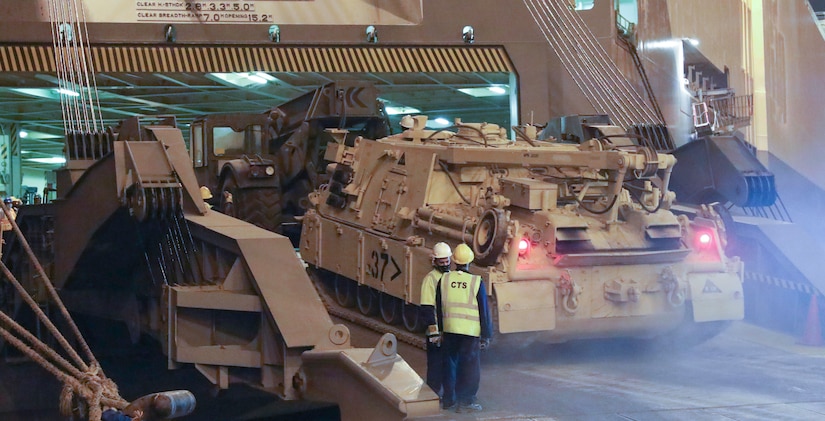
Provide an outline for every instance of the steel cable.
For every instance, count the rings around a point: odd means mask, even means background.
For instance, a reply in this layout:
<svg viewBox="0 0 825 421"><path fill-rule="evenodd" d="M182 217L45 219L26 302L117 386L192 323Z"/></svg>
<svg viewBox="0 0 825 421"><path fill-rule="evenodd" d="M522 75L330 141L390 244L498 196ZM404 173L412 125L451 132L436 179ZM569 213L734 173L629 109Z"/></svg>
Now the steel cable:
<svg viewBox="0 0 825 421"><path fill-rule="evenodd" d="M617 88L630 107L631 116L635 116L635 121L640 122L653 118L651 114L644 116L638 113L640 111L648 111L649 107L645 103L641 96L635 91L626 78L621 72L613 61L608 59L607 53L587 26L580 15L571 11L570 13L563 14L562 16L575 22L574 26L580 36L576 38L582 40L588 45L593 56L600 64L599 68L605 79L612 82L611 86Z"/></svg>
<svg viewBox="0 0 825 421"><path fill-rule="evenodd" d="M75 335L81 346L87 358L91 362L96 362L90 349L80 334L79 330L72 320L67 310L61 301L54 287L37 259L13 217L8 219L20 243L27 255L31 263L35 268L49 296L55 303L57 307ZM16 280L3 264L1 268L7 278L13 285L48 329L74 359L76 364L86 371L88 367L83 360L74 350L60 333L55 326L43 312L34 300ZM6 215L11 215L4 202L0 204L0 209Z"/></svg>
<svg viewBox="0 0 825 421"><path fill-rule="evenodd" d="M587 50L582 35L574 34L574 30L569 28L573 25L569 16L576 13L567 7L545 2L546 17L553 21L559 37L564 38L563 46L576 46L579 60L583 63L580 67L585 73L579 73L579 77L586 77L589 84L593 85L600 94L597 99L607 108L611 110L610 117L620 125L624 127L629 123L626 118L628 112L618 99L614 84L606 83L604 74L597 69L597 59L591 50ZM569 54L569 49L565 49Z"/></svg>
<svg viewBox="0 0 825 421"><path fill-rule="evenodd" d="M543 7L545 18L551 22L555 37L562 40L560 44L562 48L558 53L570 55L574 53L571 49L575 49L575 54L570 61L576 64L579 70L572 76L586 79L586 83L599 94L596 100L609 110L611 118L619 120L621 125L625 125L624 119L627 113L619 102L611 84L605 82L604 77L598 70L593 52L585 49L587 45L583 43L582 36L574 34L574 30L570 29L571 24L569 19L564 19L565 17L575 13L566 5L559 6L545 1Z"/></svg>
<svg viewBox="0 0 825 421"><path fill-rule="evenodd" d="M589 85L584 85L580 79L573 73L573 66L568 55L559 53L561 49L556 40L551 37L550 29L543 20L539 19L538 14L540 12L532 7L532 0L524 0L532 17L550 46L554 50L564 66L573 77L574 82L585 95L585 98L598 113L604 113L608 110L603 109L603 104L594 102L595 95L590 89ZM529 1L531 4L527 4Z"/></svg>
<svg viewBox="0 0 825 421"><path fill-rule="evenodd" d="M583 64L571 50L571 41L561 42L560 37L554 28L559 28L560 24L556 20L553 15L547 8L540 8L535 4L533 0L529 0L531 4L529 6L534 19L555 52L564 64L565 68L582 91L587 99L597 112L612 115L618 114L609 103L602 98L602 93L597 90L598 86L590 80L585 80L585 71Z"/></svg>
<svg viewBox="0 0 825 421"><path fill-rule="evenodd" d="M575 33L573 38L579 42L583 42L592 58L599 63L599 68L604 79L610 82L609 87L618 89L629 108L628 116L632 116L636 122L643 122L648 118L653 118L650 112L646 117L636 111L652 111L632 87L613 61L609 60L606 52L579 14L569 8L565 11L558 3L552 3L559 0L544 0L551 5L555 5L555 10L560 17L571 23ZM653 119L649 121L656 121L659 119Z"/></svg>
<svg viewBox="0 0 825 421"><path fill-rule="evenodd" d="M611 66L615 67L611 61L607 60L607 53L595 39L595 35L589 29L579 15L570 8L566 8L550 0L544 0L548 5L553 8L558 20L562 21L561 28L567 30L566 37L569 42L579 46L586 52L584 57L591 65L585 68L592 73L594 80L601 84L603 90L609 93L607 100L613 102L615 107L620 109L625 120L634 114L633 109L628 102L627 94L621 90L624 77L620 75L609 75Z"/></svg>
<svg viewBox="0 0 825 421"><path fill-rule="evenodd" d="M635 124L642 124L648 122L655 124L665 124L655 114L651 108L634 89L612 61L579 15L563 0L524 0L525 5L547 41L554 50L577 85L597 112L607 112L616 123L626 129Z"/></svg>

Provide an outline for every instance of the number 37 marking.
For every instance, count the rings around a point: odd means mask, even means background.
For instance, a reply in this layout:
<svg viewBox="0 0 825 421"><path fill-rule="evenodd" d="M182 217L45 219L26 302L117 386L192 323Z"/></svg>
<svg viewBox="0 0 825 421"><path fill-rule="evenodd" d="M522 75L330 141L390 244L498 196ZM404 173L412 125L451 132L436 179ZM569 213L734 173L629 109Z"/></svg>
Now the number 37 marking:
<svg viewBox="0 0 825 421"><path fill-rule="evenodd" d="M401 270L395 259L386 252L372 251L371 255L371 259L367 266L367 271L368 275L383 282L386 274L387 275L387 268L391 263L390 272L392 272L394 268L394 273L390 275L390 281L394 280L401 274Z"/></svg>

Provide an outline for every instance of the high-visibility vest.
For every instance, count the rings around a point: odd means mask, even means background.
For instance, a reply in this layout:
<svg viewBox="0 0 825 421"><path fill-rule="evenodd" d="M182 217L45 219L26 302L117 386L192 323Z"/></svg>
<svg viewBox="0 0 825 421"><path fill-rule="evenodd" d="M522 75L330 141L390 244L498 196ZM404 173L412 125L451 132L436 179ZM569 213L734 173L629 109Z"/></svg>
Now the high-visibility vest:
<svg viewBox="0 0 825 421"><path fill-rule="evenodd" d="M445 274L441 281L441 296L442 302L443 332L479 337L481 332L477 295L481 285L481 277L461 271L456 271Z"/></svg>
<svg viewBox="0 0 825 421"><path fill-rule="evenodd" d="M441 278L443 273L436 269L432 269L425 277L422 284L420 303L422 305L427 305L436 306L436 286Z"/></svg>

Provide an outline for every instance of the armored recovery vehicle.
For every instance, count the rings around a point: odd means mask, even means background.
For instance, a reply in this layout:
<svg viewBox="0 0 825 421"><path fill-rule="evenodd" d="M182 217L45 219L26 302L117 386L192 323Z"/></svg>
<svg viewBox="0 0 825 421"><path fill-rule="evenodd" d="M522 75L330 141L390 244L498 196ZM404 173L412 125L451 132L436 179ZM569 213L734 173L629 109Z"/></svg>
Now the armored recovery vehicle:
<svg viewBox="0 0 825 421"><path fill-rule="evenodd" d="M536 127L520 127L517 140L507 139L505 130L493 124L456 122L457 132L425 130L426 116L417 116L412 130L377 140L358 138L352 147L341 141L327 146L326 159L333 162L330 182L309 196L313 207L305 215L300 247L302 258L331 285L332 294L342 306L355 306L362 314L378 314L388 323L400 322L412 332L422 328L419 316L421 282L431 267L432 246L440 241L469 244L476 254L472 270L488 281L495 328L499 338L529 332L553 343L582 338L675 336L691 331L692 341L710 337L731 321L743 318L742 261L724 255L725 232L714 212L707 208L691 220L668 209L675 197L667 188L675 158L640 144L632 135L602 136L573 143L537 140ZM606 133L625 132L605 126Z"/></svg>
<svg viewBox="0 0 825 421"><path fill-rule="evenodd" d="M190 155L199 184L217 193L212 201L221 211L266 229L287 235L296 243L301 228L295 218L303 214L307 207L306 195L325 182L324 150L330 136L324 130L330 128L347 129L351 140L360 135L371 138L380 138L389 134L389 128L378 99L378 91L372 83L360 81L340 81L329 83L290 100L265 112L255 114L243 113L214 114L197 118L190 127Z"/></svg>

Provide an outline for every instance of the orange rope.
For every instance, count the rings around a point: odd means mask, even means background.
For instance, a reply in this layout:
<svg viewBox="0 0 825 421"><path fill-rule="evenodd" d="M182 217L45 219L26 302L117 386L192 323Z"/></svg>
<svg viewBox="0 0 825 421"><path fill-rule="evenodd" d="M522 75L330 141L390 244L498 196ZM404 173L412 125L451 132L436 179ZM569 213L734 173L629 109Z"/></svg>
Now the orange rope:
<svg viewBox="0 0 825 421"><path fill-rule="evenodd" d="M75 363L85 371L89 368L82 359L72 347L61 333L26 290L14 276L3 262L0 260L0 269L22 298L29 306L39 319L47 328L69 354L73 359Z"/></svg>
<svg viewBox="0 0 825 421"><path fill-rule="evenodd" d="M37 270L51 298L61 313L78 342L85 353L88 360L93 363L97 361L70 315L60 299L50 279L46 274L32 250L15 220L9 217L9 220L17 237L27 254L32 264ZM44 322L61 344L75 360L77 364L85 370L89 368L48 319L42 312L32 299L29 304L36 313L44 318ZM9 215L8 209L4 203L0 200L0 207L5 214ZM11 279L9 270L3 264L3 272ZM29 296L27 293L22 295Z"/></svg>
<svg viewBox="0 0 825 421"><path fill-rule="evenodd" d="M86 364L83 360L4 263L0 260L0 270L32 310L71 357L79 368L75 366L28 331L6 314L0 310L0 320L5 325L0 327L0 336L54 376L64 384L60 400L60 409L64 416L71 416L73 396L78 396L86 402L89 408L89 421L97 421L101 419L103 406L123 409L129 404L119 394L116 384L104 375L98 363L58 295L52 284L34 255L19 227L13 219L9 219L18 238L41 277L54 303L60 310L89 358L90 363ZM8 216L9 212L4 203L0 202L0 208ZM28 344L16 336L14 332L21 336Z"/></svg>

